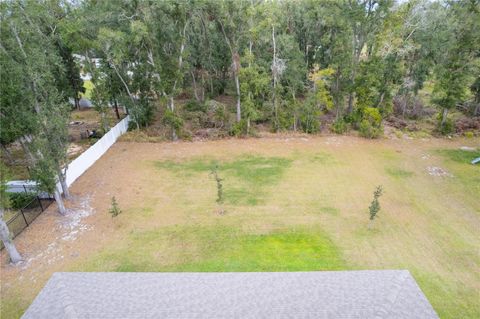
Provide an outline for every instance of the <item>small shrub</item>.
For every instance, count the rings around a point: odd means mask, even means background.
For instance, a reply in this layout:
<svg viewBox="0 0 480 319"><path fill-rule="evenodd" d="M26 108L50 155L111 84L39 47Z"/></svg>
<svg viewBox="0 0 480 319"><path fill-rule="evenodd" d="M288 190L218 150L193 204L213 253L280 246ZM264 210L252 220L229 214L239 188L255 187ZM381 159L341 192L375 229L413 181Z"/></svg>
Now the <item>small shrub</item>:
<svg viewBox="0 0 480 319"><path fill-rule="evenodd" d="M333 132L337 134L343 134L347 132L348 128L348 123L343 119L337 119L331 126L332 133Z"/></svg>
<svg viewBox="0 0 480 319"><path fill-rule="evenodd" d="M26 206L35 199L36 195L35 193L26 193L23 192L19 193L9 193L9 197L10 203L12 209L17 210L24 208Z"/></svg>
<svg viewBox="0 0 480 319"><path fill-rule="evenodd" d="M175 113L169 110L167 110L164 115L163 119L163 123L171 128L177 135L181 135L181 131L183 127L184 123L182 118Z"/></svg>
<svg viewBox="0 0 480 319"><path fill-rule="evenodd" d="M468 131L464 133L464 136L467 138L473 138L475 136L474 133L475 132L469 131Z"/></svg>
<svg viewBox="0 0 480 319"><path fill-rule="evenodd" d="M229 132L230 135L238 137L238 136L242 136L246 135L247 131L247 123L244 119L239 122L237 122L234 124L232 126Z"/></svg>
<svg viewBox="0 0 480 319"><path fill-rule="evenodd" d="M371 139L377 138L382 134L382 130L378 127L374 127L371 123L366 120L362 120L359 127L360 136Z"/></svg>
<svg viewBox="0 0 480 319"><path fill-rule="evenodd" d="M188 112L201 112L205 113L207 110L207 105L196 100L189 100L188 102L184 104L183 109Z"/></svg>
<svg viewBox="0 0 480 319"><path fill-rule="evenodd" d="M452 119L448 118L447 118L443 124L442 126L441 121L441 120L439 121L438 126L438 131L443 135L448 135L454 133L455 129L454 123Z"/></svg>
<svg viewBox="0 0 480 319"><path fill-rule="evenodd" d="M381 123L382 121L382 117L378 109L369 107L367 107L362 110L362 119L359 126L359 131L361 136L368 138L377 138L381 136L383 132L383 128Z"/></svg>
<svg viewBox="0 0 480 319"><path fill-rule="evenodd" d="M117 216L122 212L119 207L116 199L114 195L111 199L111 207L109 211L110 215L111 213L112 218Z"/></svg>
<svg viewBox="0 0 480 319"><path fill-rule="evenodd" d="M381 195L382 195L383 191L382 185L378 185L374 192L374 197L369 207L369 211L370 219L369 228L370 230L373 226L374 221L377 215L380 210L380 204L378 200Z"/></svg>

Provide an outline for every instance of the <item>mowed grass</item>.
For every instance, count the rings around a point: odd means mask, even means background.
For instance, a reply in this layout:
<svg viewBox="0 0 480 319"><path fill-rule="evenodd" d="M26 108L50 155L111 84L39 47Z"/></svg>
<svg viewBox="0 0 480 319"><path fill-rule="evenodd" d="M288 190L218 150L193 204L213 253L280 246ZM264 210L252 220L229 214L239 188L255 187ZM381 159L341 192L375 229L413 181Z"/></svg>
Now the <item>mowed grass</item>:
<svg viewBox="0 0 480 319"><path fill-rule="evenodd" d="M319 137L308 142L289 142L265 140L253 140L166 145L168 152L160 153L147 145L135 145L127 152L129 143L125 143L109 158L102 158L110 168L120 154L129 154L130 165L109 173L113 176L134 171L136 176L128 181L142 188L136 193L134 186L119 189L117 179L106 181L101 193L114 191L123 213L113 220L106 212L100 211L111 230L97 236L110 236L111 240L85 257L65 266L64 271L308 271L364 269L409 269L441 318L480 318L480 262L480 240L478 230L480 226L480 167L468 164L475 152L461 151L458 146L439 141L434 143L378 141L345 138L337 144L328 144ZM2 297L5 317L16 317L32 300L22 300L20 291ZM368 230L368 208L376 185L382 185L385 192L380 199L381 209L373 230ZM223 181L225 200L223 204L216 204L217 185L209 172L216 166ZM428 173L428 166L441 167L452 176L433 176ZM110 197L105 195L104 201L109 202Z"/></svg>
<svg viewBox="0 0 480 319"><path fill-rule="evenodd" d="M191 177L193 173L211 173L213 169L217 169L219 175L225 188L225 201L230 204L247 205L256 205L263 201L265 187L273 187L285 170L292 163L290 159L275 157L243 156L233 161L225 162L221 162L214 160L198 159L182 163L171 161L164 161L156 162L156 167L169 170L176 173L176 178Z"/></svg>
<svg viewBox="0 0 480 319"><path fill-rule="evenodd" d="M279 231L267 234L245 234L232 227L187 227L148 231L131 234L128 239L128 246L102 252L99 256L87 265L82 266L83 270L132 272L145 271L190 271L199 272L248 271L295 271L318 270L336 270L345 268L345 264L338 249L325 234L319 231L299 229L295 230ZM180 250L173 252L168 247L183 247ZM163 253L170 254L169 258L165 259ZM137 248L132 252L132 246Z"/></svg>

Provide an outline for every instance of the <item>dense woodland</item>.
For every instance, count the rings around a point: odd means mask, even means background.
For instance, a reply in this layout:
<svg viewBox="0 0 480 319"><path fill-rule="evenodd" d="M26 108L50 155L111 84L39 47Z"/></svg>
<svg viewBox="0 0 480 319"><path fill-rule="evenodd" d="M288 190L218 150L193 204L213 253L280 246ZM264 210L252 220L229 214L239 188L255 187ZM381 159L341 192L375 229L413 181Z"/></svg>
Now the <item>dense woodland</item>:
<svg viewBox="0 0 480 319"><path fill-rule="evenodd" d="M273 131L301 131L312 134L326 127L337 135L352 131L368 138L381 137L386 120L402 126L405 120L434 119L436 134L454 134L457 124L451 113L461 113L468 134L478 134L480 109L480 2L475 0L443 1L415 0L411 1L375 0L236 1L202 0L195 1L103 0L70 1L66 0L1 1L0 68L1 144L3 150L11 143L20 144L30 163L32 176L46 192L56 193L57 200L61 200L55 189L56 179L62 182L64 194L68 197L68 190L64 182L64 170L67 164L68 124L73 106L67 100L74 99L76 107L85 88L79 72L90 74L93 86L92 103L102 115L113 106L123 106L129 111L132 130L141 130L156 121L167 130L171 139L188 138L192 127L213 128L238 136L254 134L259 125ZM229 97L232 103L225 103L217 97Z"/></svg>

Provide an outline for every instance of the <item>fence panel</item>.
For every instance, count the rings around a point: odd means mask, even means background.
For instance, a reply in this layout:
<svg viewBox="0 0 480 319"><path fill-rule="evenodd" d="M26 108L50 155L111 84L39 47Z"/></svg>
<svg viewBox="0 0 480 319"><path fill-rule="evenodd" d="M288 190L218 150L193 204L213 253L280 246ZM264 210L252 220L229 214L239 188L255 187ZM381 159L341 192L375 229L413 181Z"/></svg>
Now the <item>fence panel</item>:
<svg viewBox="0 0 480 319"><path fill-rule="evenodd" d="M42 199L37 196L28 203L22 208L14 212L14 213L11 217L9 216L6 222L12 236L14 238L18 235L36 219L53 201L53 199ZM0 249L3 249L3 243L0 242Z"/></svg>
<svg viewBox="0 0 480 319"><path fill-rule="evenodd" d="M127 131L130 118L131 117L128 115L118 123L94 144L69 164L66 173L66 184L69 186L99 159L117 140L122 135ZM18 180L20 181L11 181L7 183L7 191L12 193L19 192L36 192L36 183L33 181ZM43 198L49 198L48 194L39 193L39 196ZM59 183L56 187L61 191L62 191Z"/></svg>
<svg viewBox="0 0 480 319"><path fill-rule="evenodd" d="M67 171L67 175L66 180L68 187L90 167L115 143L118 138L126 132L128 128L129 116L127 116L110 130L100 139L77 158L69 164Z"/></svg>
<svg viewBox="0 0 480 319"><path fill-rule="evenodd" d="M77 158L69 164L66 174L66 180L68 187L89 168L117 141L117 139L127 131L130 118L128 115L118 123L108 132L93 145L89 148ZM23 208L18 211L6 222L13 237L15 237L19 234L37 217L48 207L52 200L49 194L39 192L34 200L30 202ZM18 193L22 192L29 193L36 193L38 188L35 181L11 181L7 183L7 191L13 193ZM3 243L0 243L0 249L3 249ZM56 187L61 191L59 183Z"/></svg>

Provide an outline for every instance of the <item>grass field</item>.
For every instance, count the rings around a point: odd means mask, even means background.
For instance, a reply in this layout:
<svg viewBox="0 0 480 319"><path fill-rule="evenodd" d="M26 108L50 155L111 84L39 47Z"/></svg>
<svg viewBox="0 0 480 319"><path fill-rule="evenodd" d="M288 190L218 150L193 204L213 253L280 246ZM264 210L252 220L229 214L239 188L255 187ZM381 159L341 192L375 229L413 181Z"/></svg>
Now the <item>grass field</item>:
<svg viewBox="0 0 480 319"><path fill-rule="evenodd" d="M93 213L81 221L88 227L74 240L60 240L54 231L60 217L51 209L15 240L20 250L33 260L21 269L8 266L2 251L2 318L19 317L54 271L277 271L367 269L409 269L441 318L480 318L480 167L471 165L469 161L480 153L460 150L460 146L479 146L480 139L379 140L371 141L350 137L305 137L279 136L274 138L172 143L118 143L72 186L76 199L89 198ZM376 185L382 185L385 193L380 199L382 209L372 231L368 229L368 208ZM217 188L210 171L216 164L223 183L225 199L223 204L216 204ZM122 213L113 219L108 213L111 196L117 197ZM56 249L48 250L53 241Z"/></svg>

